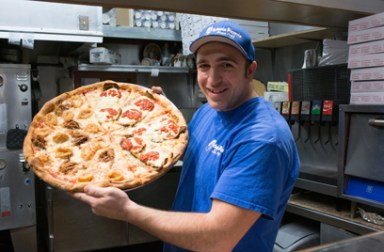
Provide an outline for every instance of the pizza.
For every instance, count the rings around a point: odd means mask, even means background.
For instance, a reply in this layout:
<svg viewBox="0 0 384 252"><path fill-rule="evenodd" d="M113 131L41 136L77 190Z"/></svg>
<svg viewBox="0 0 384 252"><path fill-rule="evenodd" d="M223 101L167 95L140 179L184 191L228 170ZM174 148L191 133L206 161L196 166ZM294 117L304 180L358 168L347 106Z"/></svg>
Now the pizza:
<svg viewBox="0 0 384 252"><path fill-rule="evenodd" d="M149 89L139 85L109 81L104 81L80 87L74 90L62 94L45 103L39 112L33 118L23 144L23 153L26 161L36 175L45 182L54 187L68 191L82 191L85 186L90 184L104 187L111 186L123 189L132 189L146 184L158 178L169 170L183 154L188 141L188 133L187 126L182 114L171 101L164 96L154 93Z"/></svg>

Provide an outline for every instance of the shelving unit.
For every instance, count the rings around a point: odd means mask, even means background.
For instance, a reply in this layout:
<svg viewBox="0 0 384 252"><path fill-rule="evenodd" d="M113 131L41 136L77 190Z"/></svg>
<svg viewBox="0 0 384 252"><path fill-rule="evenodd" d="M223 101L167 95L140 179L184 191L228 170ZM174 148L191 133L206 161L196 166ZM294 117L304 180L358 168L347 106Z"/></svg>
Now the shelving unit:
<svg viewBox="0 0 384 252"><path fill-rule="evenodd" d="M154 66L131 65L98 65L86 64L82 64L78 66L78 70L81 71L92 71L115 72L138 73L143 73L158 74L162 73L173 74L187 74L191 71L190 70L189 68L181 67L176 67Z"/></svg>
<svg viewBox="0 0 384 252"><path fill-rule="evenodd" d="M314 28L302 31L291 32L279 35L272 36L268 38L258 40L253 42L254 46L257 48L276 48L295 45L312 41L320 41L326 38L333 38L336 33L346 32L346 29L340 28L334 28L314 27Z"/></svg>
<svg viewBox="0 0 384 252"><path fill-rule="evenodd" d="M154 28L128 27L120 26L115 27L103 25L103 37L113 38L132 39L148 40L171 41L177 41L175 42L181 41L181 34L180 30L177 30Z"/></svg>

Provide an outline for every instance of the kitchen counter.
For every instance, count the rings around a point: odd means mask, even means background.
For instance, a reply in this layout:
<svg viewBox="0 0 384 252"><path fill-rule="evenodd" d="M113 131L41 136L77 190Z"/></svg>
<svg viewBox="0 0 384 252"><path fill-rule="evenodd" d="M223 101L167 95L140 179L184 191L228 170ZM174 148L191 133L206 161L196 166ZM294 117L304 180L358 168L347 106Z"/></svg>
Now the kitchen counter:
<svg viewBox="0 0 384 252"><path fill-rule="evenodd" d="M300 252L320 252L324 251L331 252L335 251L340 252L362 251L367 252L373 252L382 251L384 244L384 231L379 231L381 232L377 232L370 234L361 236L354 238L349 239L338 242L320 246L308 249L302 250Z"/></svg>
<svg viewBox="0 0 384 252"><path fill-rule="evenodd" d="M290 213L314 220L323 223L340 228L359 235L364 235L377 232L384 232L384 226L380 226L372 223L369 223L361 218L359 214L354 214L354 210L348 202L342 200L342 199L311 192L307 192L303 193L295 193L290 197L286 211Z"/></svg>

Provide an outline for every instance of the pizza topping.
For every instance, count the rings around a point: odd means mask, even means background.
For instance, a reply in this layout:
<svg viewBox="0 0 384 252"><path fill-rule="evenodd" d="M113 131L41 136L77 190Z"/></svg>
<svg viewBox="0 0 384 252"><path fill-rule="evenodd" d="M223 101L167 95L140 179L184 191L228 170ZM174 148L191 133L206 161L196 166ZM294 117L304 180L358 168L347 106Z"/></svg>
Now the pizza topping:
<svg viewBox="0 0 384 252"><path fill-rule="evenodd" d="M71 111L67 111L69 110L65 111L64 111L62 116L65 122L66 121L70 121L74 119L74 113Z"/></svg>
<svg viewBox="0 0 384 252"><path fill-rule="evenodd" d="M78 108L82 106L81 105L83 104L83 99L81 97L77 96L72 96L70 99L70 101L72 105L74 108Z"/></svg>
<svg viewBox="0 0 384 252"><path fill-rule="evenodd" d="M105 109L101 109L100 112L105 113L106 113L105 117L107 120L111 120L115 118L119 115L119 112L116 110L112 108L103 108Z"/></svg>
<svg viewBox="0 0 384 252"><path fill-rule="evenodd" d="M81 153L81 157L86 161L88 161L92 159L97 151L102 148L101 144L98 142L96 143L90 143L85 146L82 146Z"/></svg>
<svg viewBox="0 0 384 252"><path fill-rule="evenodd" d="M84 109L79 112L78 117L80 119L87 119L91 117L93 113L92 109L91 109L87 108L89 109Z"/></svg>
<svg viewBox="0 0 384 252"><path fill-rule="evenodd" d="M114 97L121 98L121 92L119 90L115 89L109 89L107 90L103 92L102 92L100 96L103 97Z"/></svg>
<svg viewBox="0 0 384 252"><path fill-rule="evenodd" d="M48 113L45 117L45 119L44 117L46 123L52 125L57 125L57 116L53 113Z"/></svg>
<svg viewBox="0 0 384 252"><path fill-rule="evenodd" d="M139 110L132 108L134 109L130 109L124 112L121 117L123 118L127 118L129 119L138 121L139 120L142 118L142 114Z"/></svg>
<svg viewBox="0 0 384 252"><path fill-rule="evenodd" d="M46 137L52 132L52 129L48 127L44 126L42 127L37 129L36 131L36 135L44 139Z"/></svg>
<svg viewBox="0 0 384 252"><path fill-rule="evenodd" d="M69 120L71 121L67 121L63 123L63 126L68 129L80 129L80 127L79 123L73 120Z"/></svg>
<svg viewBox="0 0 384 252"><path fill-rule="evenodd" d="M61 104L58 106L57 107L55 111L55 114L59 116L62 116L63 112L69 109L70 107L70 105L68 104Z"/></svg>
<svg viewBox="0 0 384 252"><path fill-rule="evenodd" d="M96 133L97 133L101 131L99 126L98 125L94 123L89 123L91 124L87 124L84 128L84 131L95 134Z"/></svg>
<svg viewBox="0 0 384 252"><path fill-rule="evenodd" d="M137 128L139 129L135 129L133 132L133 135L139 135L139 136L143 135L143 131L144 132L148 129L144 128Z"/></svg>
<svg viewBox="0 0 384 252"><path fill-rule="evenodd" d="M67 134L63 133L59 133L55 135L54 135L52 139L55 143L62 143L66 142L69 138L69 136Z"/></svg>
<svg viewBox="0 0 384 252"><path fill-rule="evenodd" d="M85 175L79 176L77 180L80 182L87 182L92 181L94 176L91 174L87 174Z"/></svg>
<svg viewBox="0 0 384 252"><path fill-rule="evenodd" d="M160 131L164 138L165 139L169 139L177 137L179 133L179 128L176 123L170 120L167 123L167 124L160 128Z"/></svg>
<svg viewBox="0 0 384 252"><path fill-rule="evenodd" d="M71 156L73 155L73 151L70 149L66 147L60 147L58 148L57 148L55 152L55 156L56 158L67 159Z"/></svg>
<svg viewBox="0 0 384 252"><path fill-rule="evenodd" d="M152 111L154 108L154 103L149 100L145 98L141 99L135 102L134 104L140 108L141 110L148 111Z"/></svg>
<svg viewBox="0 0 384 252"><path fill-rule="evenodd" d="M43 153L41 154L36 158L40 161L40 162L46 164L50 164L51 159L50 157L47 153Z"/></svg>
<svg viewBox="0 0 384 252"><path fill-rule="evenodd" d="M148 152L144 154L140 155L140 158L143 162L148 163L146 162L151 161L158 160L160 156L159 153L160 152L155 151L152 151Z"/></svg>
<svg viewBox="0 0 384 252"><path fill-rule="evenodd" d="M136 153L141 151L145 146L145 144L142 139L137 137L132 137L134 138L127 138L123 139L121 143L121 147L125 150L131 151Z"/></svg>
<svg viewBox="0 0 384 252"><path fill-rule="evenodd" d="M104 151L102 151L99 155L99 156L98 160L102 162L108 162L114 160L114 150L112 149L108 149Z"/></svg>
<svg viewBox="0 0 384 252"><path fill-rule="evenodd" d="M69 161L66 161L68 162L64 162L59 168L59 171L64 174L73 173L72 171L74 171L77 165L77 163Z"/></svg>
<svg viewBox="0 0 384 252"><path fill-rule="evenodd" d="M122 181L124 178L123 174L121 172L117 171L112 171L108 174L108 178L113 181Z"/></svg>
<svg viewBox="0 0 384 252"><path fill-rule="evenodd" d="M31 140L33 145L39 148L44 149L46 148L46 140L40 136L36 136L38 137L32 137L32 139Z"/></svg>
<svg viewBox="0 0 384 252"><path fill-rule="evenodd" d="M76 146L80 145L88 141L88 136L78 132L74 132L72 135L73 139L72 141L75 145Z"/></svg>

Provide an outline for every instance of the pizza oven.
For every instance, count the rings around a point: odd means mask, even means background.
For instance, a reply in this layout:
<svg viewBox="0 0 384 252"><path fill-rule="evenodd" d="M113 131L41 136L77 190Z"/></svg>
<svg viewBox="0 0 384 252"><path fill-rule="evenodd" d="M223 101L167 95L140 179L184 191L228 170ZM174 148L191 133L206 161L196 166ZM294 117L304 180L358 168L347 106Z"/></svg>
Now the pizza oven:
<svg viewBox="0 0 384 252"><path fill-rule="evenodd" d="M10 238L9 244L3 246L13 246L14 251L37 251L36 226L36 211L35 196L34 177L32 172L24 161L22 153L22 143L30 123L32 115L31 106L31 74L30 65L20 64L0 64L0 229L1 235L7 234Z"/></svg>

